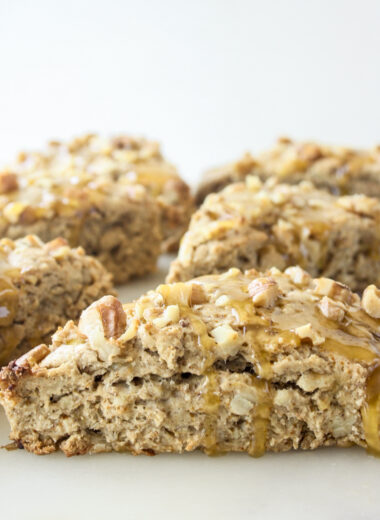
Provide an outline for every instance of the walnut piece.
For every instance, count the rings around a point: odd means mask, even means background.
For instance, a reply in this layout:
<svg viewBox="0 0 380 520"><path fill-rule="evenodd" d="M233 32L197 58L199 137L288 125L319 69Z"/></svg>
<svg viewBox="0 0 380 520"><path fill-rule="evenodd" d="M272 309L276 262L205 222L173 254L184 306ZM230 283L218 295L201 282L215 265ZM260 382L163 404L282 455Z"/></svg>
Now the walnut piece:
<svg viewBox="0 0 380 520"><path fill-rule="evenodd" d="M248 292L251 297L253 302L256 306L260 306L264 307L269 308L273 307L279 295L279 289L277 284L273 278L262 277L252 281L248 286Z"/></svg>
<svg viewBox="0 0 380 520"><path fill-rule="evenodd" d="M116 298L112 296L107 296L98 301L98 308L102 322L105 338L117 338L126 330L126 315L120 301Z"/></svg>
<svg viewBox="0 0 380 520"><path fill-rule="evenodd" d="M180 313L178 305L168 305L164 310L161 316L153 320L153 324L158 328L162 328L166 326L170 323L176 323L179 321Z"/></svg>
<svg viewBox="0 0 380 520"><path fill-rule="evenodd" d="M322 313L325 317L333 320L338 322L342 321L345 315L345 312L343 308L339 306L339 304L327 296L324 296L319 304L319 307Z"/></svg>
<svg viewBox="0 0 380 520"><path fill-rule="evenodd" d="M301 267L297 266L292 266L294 267L289 267L284 271L296 285L305 285L309 283L311 279L311 276L304 270Z"/></svg>
<svg viewBox="0 0 380 520"><path fill-rule="evenodd" d="M295 333L302 339L310 339L314 345L319 345L325 342L325 338L320 335L312 326L311 323L308 323L295 329Z"/></svg>
<svg viewBox="0 0 380 520"><path fill-rule="evenodd" d="M13 173L7 172L1 172L0 175L0 194L4 194L9 193L18 189L18 182L17 175Z"/></svg>
<svg viewBox="0 0 380 520"><path fill-rule="evenodd" d="M380 290L374 285L370 285L364 290L361 303L362 307L368 315L374 318L380 318Z"/></svg>
<svg viewBox="0 0 380 520"><path fill-rule="evenodd" d="M349 287L341 283L335 281L328 278L319 278L314 280L314 289L316 294L329 297L336 300L342 301L343 303L350 304L354 301L354 296Z"/></svg>

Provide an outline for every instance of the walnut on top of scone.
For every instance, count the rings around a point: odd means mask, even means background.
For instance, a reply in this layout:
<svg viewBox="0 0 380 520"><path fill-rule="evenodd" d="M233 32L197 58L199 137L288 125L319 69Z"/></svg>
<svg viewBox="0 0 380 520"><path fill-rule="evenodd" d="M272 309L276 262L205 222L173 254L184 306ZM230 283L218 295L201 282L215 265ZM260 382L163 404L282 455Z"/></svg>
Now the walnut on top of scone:
<svg viewBox="0 0 380 520"><path fill-rule="evenodd" d="M70 319L78 319L82 311L91 303L104 295L114 293L111 276L97 260L85 254L82 248L71 249L62 237L44 244L37 236L30 235L16 241L6 238L0 240L0 364L10 361L40 343L50 341L51 334L56 331L58 326L62 326Z"/></svg>
<svg viewBox="0 0 380 520"><path fill-rule="evenodd" d="M72 247L82 246L86 252L98 258L113 275L116 284L124 283L131 277L145 274L155 270L162 243L161 226L161 212L157 201L141 184L118 182L109 175L94 175L80 167L70 165L44 168L43 157L30 155L12 170L0 172L0 236L15 239L31 234L37 235L45 242L58 237L64 237Z"/></svg>
<svg viewBox="0 0 380 520"><path fill-rule="evenodd" d="M244 180L247 175L256 175L263 181L271 177L275 177L281 182L293 184L306 180L312 181L317 188L325 189L333 194L348 195L357 193L371 196L380 197L380 145L370 149L356 149L339 146L332 146L311 142L294 141L288 138L280 138L274 146L261 154L253 155L247 153L239 160L206 172L196 194L196 199L199 205L209 193L219 191L229 184Z"/></svg>
<svg viewBox="0 0 380 520"><path fill-rule="evenodd" d="M274 178L264 184L256 177L247 177L246 182L233 184L216 194L210 194L192 218L189 229L182 240L177 259L172 263L167 280L171 282L184 280L210 273L222 272L230 267L266 269L272 266L282 269L291 265L300 265L314 276L327 276L347 284L354 290L361 291L371 283L380 284L380 199L358 195L338 197L317 188L307 181L296 185L278 184Z"/></svg>
<svg viewBox="0 0 380 520"><path fill-rule="evenodd" d="M161 232L163 236L162 250L176 250L179 240L187 227L193 208L193 199L188 186L180 177L175 167L163 157L158 143L145 139L122 135L111 138L103 138L91 133L67 142L52 141L43 152L27 152L20 153L17 161L3 172L7 175L17 174L15 178L17 183L17 175L27 176L35 178L38 183L40 178L49 175L55 177L65 176L73 184L80 182L83 177L94 180L98 177L102 177L111 179L122 186L126 184L140 184L145 186L150 195L155 198L159 206L161 215ZM5 179L5 190L10 182ZM0 194L2 183L0 179Z"/></svg>
<svg viewBox="0 0 380 520"><path fill-rule="evenodd" d="M140 453L182 452L200 449L210 454L231 451L244 451L256 457L269 450L312 449L322 446L357 444L379 454L379 405L380 320L375 317L380 314L379 290L369 287L361 298L346 286L327 278L314 279L299 267L293 266L282 272L275 268L263 273L252 270L243 273L234 267L221 275L210 275L182 283L160 286L127 305L108 295L94 303L83 313L78 326L70 322L55 334L51 346L41 345L8 366L0 373L0 397L11 425L11 437L18 445L39 454L61 450L67 455L113 451Z"/></svg>

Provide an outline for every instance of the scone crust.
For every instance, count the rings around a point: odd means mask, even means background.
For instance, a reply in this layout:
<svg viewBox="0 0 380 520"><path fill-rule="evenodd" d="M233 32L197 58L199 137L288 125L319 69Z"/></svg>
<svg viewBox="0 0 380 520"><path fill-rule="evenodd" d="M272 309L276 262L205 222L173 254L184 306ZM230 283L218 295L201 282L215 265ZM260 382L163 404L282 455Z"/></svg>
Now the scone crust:
<svg viewBox="0 0 380 520"><path fill-rule="evenodd" d="M163 251L175 250L182 235L186 228L193 209L193 199L188 186L179 176L175 167L165 160L157 143L146 139L122 135L106 139L93 134L88 134L66 143L53 140L43 152L21 153L16 162L0 172L0 194L9 195L3 202L3 207L14 200L29 205L34 201L37 208L5 208L5 218L9 215L15 219L15 213L23 212L23 220L30 219L37 213L46 216L44 209L50 209L53 204L48 204L48 200L58 196L70 198L76 199L76 188L91 192L93 186L93 199L99 190L99 185L114 184L113 197L125 190L126 186L143 185L157 204L159 210L162 241L161 247ZM58 180L63 178L63 187L69 185L70 189L62 189ZM47 193L39 192L37 187L45 188ZM66 203L65 212L69 211Z"/></svg>
<svg viewBox="0 0 380 520"><path fill-rule="evenodd" d="M82 248L71 249L62 237L44 244L37 236L30 236L14 241L7 239L0 240L0 365L6 363L42 342L48 342L58 326L62 326L70 319L78 319L82 311L91 303L106 294L114 294L112 277L97 260L85 254Z"/></svg>
<svg viewBox="0 0 380 520"><path fill-rule="evenodd" d="M279 182L295 184L305 180L313 182L317 187L339 195L364 194L368 196L380 197L380 146L369 149L355 149L346 147L330 146L312 142L300 142L287 138L280 138L274 147L256 156L246 153L240 160L210 170L205 173L196 193L196 201L200 205L208 194L219 191L229 184L244 180L247 175L255 175L264 181L271 177L277 178Z"/></svg>
<svg viewBox="0 0 380 520"><path fill-rule="evenodd" d="M177 259L171 265L167 281L172 282L186 280L209 273L220 273L233 266L242 269L253 268L264 270L272 266L283 269L291 265L299 264L314 276L328 276L348 285L354 290L361 291L369 284L380 285L380 258L378 254L380 242L380 203L378 199L359 195L339 197L315 188L311 183L305 182L295 185L279 184L273 178L262 184L258 177L247 177L246 182L233 184L216 194L209 195L203 204L193 216L189 228L182 241Z"/></svg>

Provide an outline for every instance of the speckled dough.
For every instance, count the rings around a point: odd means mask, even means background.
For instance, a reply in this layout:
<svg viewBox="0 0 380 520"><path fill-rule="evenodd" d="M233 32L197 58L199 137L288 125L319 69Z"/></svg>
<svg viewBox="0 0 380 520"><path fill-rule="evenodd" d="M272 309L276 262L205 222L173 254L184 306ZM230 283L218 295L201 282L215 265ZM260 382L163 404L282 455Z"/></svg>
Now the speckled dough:
<svg viewBox="0 0 380 520"><path fill-rule="evenodd" d="M263 185L257 177L247 177L246 182L233 184L216 194L211 194L193 216L189 228L182 241L177 258L171 265L167 282L187 280L197 276L222 272L231 267L243 269L253 268L264 270L273 266L283 269L288 266L299 264L313 276L327 276L349 285L353 290L362 291L368 284L380 282L380 199L358 195L338 197L316 188L309 182L303 182L297 185L278 184L272 178Z"/></svg>
<svg viewBox="0 0 380 520"><path fill-rule="evenodd" d="M31 233L35 234L45 241L61 236L68 240L71 246L82 246L88 254L98 257L106 267L114 275L115 283L125 283L130 277L151 272L155 269L158 255L162 251L175 250L182 235L187 227L193 208L193 200L188 187L178 175L175 168L162 157L158 144L144 139L121 136L111 139L103 139L94 135L87 135L67 143L52 142L43 153L21 153L16 162L0 171L0 237L19 238Z"/></svg>
<svg viewBox="0 0 380 520"><path fill-rule="evenodd" d="M380 291L372 285L364 292L362 300L343 285L326 278L313 279L299 267L290 267L284 274L274 268L263 274L252 270L244 274L235 268L221 275L203 277L184 283L160 286L133 303L124 305L110 295L93 304L83 313L78 326L70 322L54 336L52 346L41 345L3 369L0 375L0 397L11 425L11 438L20 446L39 455L61 450L67 455L113 451L140 453L182 452L200 449L210 454L242 450L256 457L268 450L310 449L331 445L346 446L357 444L379 453L379 366Z"/></svg>
<svg viewBox="0 0 380 520"><path fill-rule="evenodd" d="M197 191L196 198L199 205L209 193L221 191L228 184L244 180L247 175L256 175L263 181L273 176L282 182L293 184L306 180L312 181L317 187L335 194L345 195L358 193L373 196L380 197L380 146L367 150L360 150L335 146L328 146L310 142L299 142L286 138L281 138L273 148L256 156L247 153L238 161L210 170L205 173Z"/></svg>
<svg viewBox="0 0 380 520"><path fill-rule="evenodd" d="M85 255L82 248L71 249L63 239L57 239L45 244L35 236L29 236L15 241L4 239L0 240L0 365L18 357L23 353L42 342L50 341L51 334L56 331L57 327L65 324L68 319L78 319L82 311L91 303L104 295L114 293L110 275L96 259Z"/></svg>

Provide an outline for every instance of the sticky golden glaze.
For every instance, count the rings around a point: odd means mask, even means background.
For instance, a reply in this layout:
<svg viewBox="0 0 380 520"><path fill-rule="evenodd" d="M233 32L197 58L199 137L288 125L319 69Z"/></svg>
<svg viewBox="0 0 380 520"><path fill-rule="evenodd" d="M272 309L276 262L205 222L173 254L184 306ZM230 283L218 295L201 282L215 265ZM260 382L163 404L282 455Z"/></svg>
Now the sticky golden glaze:
<svg viewBox="0 0 380 520"><path fill-rule="evenodd" d="M252 376L252 384L260 390L260 405L256 408L254 417L257 435L254 445L249 450L252 456L262 455L265 450L265 440L271 406L271 397L270 382L272 377L270 359L270 352L274 345L277 349L283 346L297 348L302 341L294 331L299 326L305 325L305 318L324 339L319 348L356 362L363 362L374 368L367 382L367 401L362 413L368 451L380 456L379 422L380 418L380 347L379 338L373 334L380 334L380 320L373 319L361 309L356 296L354 305L347 307L344 321L339 323L324 317L318 309L318 298L313 289L313 281L306 289L307 298L302 297L300 289L275 269L271 271L283 294L274 310L255 306L249 296L247 288L251 277L232 269L221 285L219 276L213 275L198 278L195 282L204 286L206 294L211 294L213 302L223 294L229 299L226 305L242 327L248 343L252 348L252 359L256 361L258 372L257 376ZM208 452L218 453L218 445L210 446L212 435L207 432ZM215 379L212 379L211 388L206 395L215 395ZM216 408L211 407L209 413L217 413Z"/></svg>
<svg viewBox="0 0 380 520"><path fill-rule="evenodd" d="M258 391L260 398L253 417L256 432L255 441L249 449L249 453L254 456L261 456L265 450L265 442L272 401L270 381L273 377L270 360L273 349L289 348L297 349L303 340L296 334L295 329L309 323L323 340L319 347L327 352L346 358L352 361L375 367L367 381L367 402L362 411L363 421L369 452L380 455L379 425L380 413L380 365L380 321L372 318L360 308L360 301L357 295L352 294L352 301L350 305L345 305L345 317L341 323L324 317L318 306L322 296L315 293L313 280L308 284L300 287L275 268L269 273L280 286L281 296L274 309L255 306L248 292L249 282L259 274L253 270L244 275L235 268L224 274L203 276L189 282L158 286L157 292L163 296L166 305L179 305L181 317L190 319L194 333L198 335L198 344L203 351L209 353L205 367L207 378L203 397L208 417L204 440L205 452L214 455L220 453L217 436L217 421L219 401L217 395L217 372L211 368L216 346L215 342L208 333L206 324L202 320L202 306L191 306L191 291L194 283L203 287L204 292L212 303L218 302L218 298L226 297L223 307L241 329L247 345L251 347L251 359L257 368L257 375L252 375L251 383Z"/></svg>

